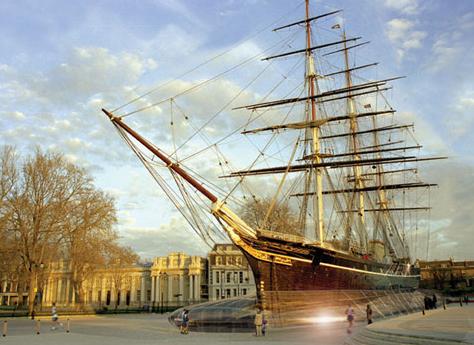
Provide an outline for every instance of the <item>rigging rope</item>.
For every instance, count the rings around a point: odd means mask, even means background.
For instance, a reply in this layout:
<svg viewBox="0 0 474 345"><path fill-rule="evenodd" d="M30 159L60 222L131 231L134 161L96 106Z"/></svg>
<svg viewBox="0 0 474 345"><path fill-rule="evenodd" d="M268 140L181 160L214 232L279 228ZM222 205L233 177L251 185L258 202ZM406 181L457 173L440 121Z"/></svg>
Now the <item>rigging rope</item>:
<svg viewBox="0 0 474 345"><path fill-rule="evenodd" d="M211 62L223 56L237 48L241 45L261 34L261 33L267 31L271 27L275 25L282 20L294 12L302 6L305 2L301 2L291 10L287 12L276 20L256 32L245 37L234 45L229 49L201 63L187 71L183 73L174 79L179 79L189 74ZM123 108L147 96L168 85L174 81L170 80L153 88L147 92L114 109L111 111L114 113Z"/></svg>

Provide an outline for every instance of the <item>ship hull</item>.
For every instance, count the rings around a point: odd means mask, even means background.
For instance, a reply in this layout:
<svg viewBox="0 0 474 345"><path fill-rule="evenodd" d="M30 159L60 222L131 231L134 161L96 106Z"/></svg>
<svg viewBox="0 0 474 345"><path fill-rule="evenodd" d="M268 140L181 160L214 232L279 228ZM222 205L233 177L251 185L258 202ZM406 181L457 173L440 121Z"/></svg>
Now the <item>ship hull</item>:
<svg viewBox="0 0 474 345"><path fill-rule="evenodd" d="M245 255L253 272L257 288L257 295L260 299L262 292L281 291L341 290L413 290L419 287L419 271L407 264L386 264L334 251L323 247L284 243L266 238L251 242L243 241L237 244Z"/></svg>
<svg viewBox="0 0 474 345"><path fill-rule="evenodd" d="M419 283L419 277L413 276L374 274L373 272L360 270L355 271L350 267L336 265L326 266L324 262L315 265L311 263L294 260L291 265L282 265L257 259L249 254L244 252L254 275L258 290L279 291L325 290L352 290L357 289L364 290L407 289L409 290L417 288Z"/></svg>

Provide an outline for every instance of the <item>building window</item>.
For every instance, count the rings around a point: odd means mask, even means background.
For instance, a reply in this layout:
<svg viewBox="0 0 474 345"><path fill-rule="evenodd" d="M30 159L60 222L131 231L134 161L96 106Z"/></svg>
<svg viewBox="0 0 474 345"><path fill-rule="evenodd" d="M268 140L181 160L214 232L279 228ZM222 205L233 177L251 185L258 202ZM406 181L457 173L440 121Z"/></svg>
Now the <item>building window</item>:
<svg viewBox="0 0 474 345"><path fill-rule="evenodd" d="M216 283L220 283L220 272L218 271L216 271Z"/></svg>
<svg viewBox="0 0 474 345"><path fill-rule="evenodd" d="M226 265L232 265L232 256L227 256L226 259Z"/></svg>
<svg viewBox="0 0 474 345"><path fill-rule="evenodd" d="M88 302L91 303L93 302L93 294L92 290L89 290L88 297Z"/></svg>
<svg viewBox="0 0 474 345"><path fill-rule="evenodd" d="M118 290L117 295L116 305L120 305L121 303L121 292L119 291Z"/></svg>
<svg viewBox="0 0 474 345"><path fill-rule="evenodd" d="M238 265L242 265L242 257L238 256L237 258L236 256L236 264Z"/></svg>
<svg viewBox="0 0 474 345"><path fill-rule="evenodd" d="M247 294L247 290L248 289L244 288L242 290L242 295L246 295Z"/></svg>
<svg viewBox="0 0 474 345"><path fill-rule="evenodd" d="M220 295L220 291L217 287L216 292L216 299L219 299Z"/></svg>
<svg viewBox="0 0 474 345"><path fill-rule="evenodd" d="M107 292L106 301L106 305L110 305L111 299L111 292L109 289Z"/></svg>
<svg viewBox="0 0 474 345"><path fill-rule="evenodd" d="M216 256L216 265L221 265L222 264L222 260L221 256Z"/></svg>
<svg viewBox="0 0 474 345"><path fill-rule="evenodd" d="M99 290L97 293L97 302L101 303L102 302L102 298L101 293L103 291Z"/></svg>
<svg viewBox="0 0 474 345"><path fill-rule="evenodd" d="M137 290L137 301L141 301L141 290Z"/></svg>
<svg viewBox="0 0 474 345"><path fill-rule="evenodd" d="M237 290L235 287L233 290L233 295L234 297L237 296Z"/></svg>
<svg viewBox="0 0 474 345"><path fill-rule="evenodd" d="M230 289L226 289L226 297L229 298L231 297L231 290Z"/></svg>
<svg viewBox="0 0 474 345"><path fill-rule="evenodd" d="M212 271L209 277L209 284L212 285L213 283L213 276Z"/></svg>
<svg viewBox="0 0 474 345"><path fill-rule="evenodd" d="M229 283L231 282L231 274L233 273L229 272L228 272L226 276L226 282Z"/></svg>
<svg viewBox="0 0 474 345"><path fill-rule="evenodd" d="M146 294L147 300L147 301L151 301L151 290L147 290L147 296Z"/></svg>
<svg viewBox="0 0 474 345"><path fill-rule="evenodd" d="M239 272L239 283L242 284L243 282L243 272L241 272L243 271Z"/></svg>

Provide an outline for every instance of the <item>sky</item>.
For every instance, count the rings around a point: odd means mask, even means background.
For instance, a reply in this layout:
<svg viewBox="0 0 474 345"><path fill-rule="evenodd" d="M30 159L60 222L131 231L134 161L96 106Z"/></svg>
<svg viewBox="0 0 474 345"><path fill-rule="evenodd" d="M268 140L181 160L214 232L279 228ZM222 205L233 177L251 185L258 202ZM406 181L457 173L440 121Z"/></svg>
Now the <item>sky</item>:
<svg viewBox="0 0 474 345"><path fill-rule="evenodd" d="M162 99L263 51L282 37L270 31L275 25L291 22L302 18L304 8L301 1L273 0L189 0L41 1L5 0L0 2L0 144L14 145L20 152L29 153L36 147L63 152L69 160L86 168L94 176L97 186L116 197L119 220L118 229L123 243L131 246L144 258L166 255L173 250L203 256L208 250L166 199L141 165L119 138L101 111L101 106L113 109L167 81L176 80L147 99L137 102L137 108ZM371 40L369 59L380 62L378 73L383 76L402 75L408 77L397 82L389 100L404 118L415 124L417 138L428 154L449 156L448 160L427 164L421 173L427 180L440 184L430 195L432 206L428 249L416 251L416 257L435 259L453 257L457 260L473 259L472 243L474 239L474 113L474 43L474 3L470 0L358 0L312 1L312 13L322 13L343 8L343 13L323 23L329 27L335 23L343 24L348 33ZM218 102L230 99L246 77L258 72L260 67L251 64L249 69L222 80L181 104L193 107L197 113L219 108ZM157 116L134 123L157 143L170 137L159 129L164 121L169 121L169 107L158 106L150 108ZM185 72L219 54L221 58L204 66L199 71ZM217 130L225 131L230 121L219 122Z"/></svg>

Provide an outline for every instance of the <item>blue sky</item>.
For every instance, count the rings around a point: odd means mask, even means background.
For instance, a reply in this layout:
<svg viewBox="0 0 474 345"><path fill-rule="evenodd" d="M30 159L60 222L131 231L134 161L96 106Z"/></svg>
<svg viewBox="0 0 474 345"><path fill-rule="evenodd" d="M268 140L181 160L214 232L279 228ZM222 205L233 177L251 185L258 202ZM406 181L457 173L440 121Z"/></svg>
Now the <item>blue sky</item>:
<svg viewBox="0 0 474 345"><path fill-rule="evenodd" d="M69 159L87 167L96 178L98 186L116 195L120 218L119 228L124 242L130 244L144 257L162 256L173 249L202 255L207 249L191 233L180 217L163 198L143 169L120 141L100 111L101 106L114 107L166 80L179 75L212 56L235 47L224 60L181 78L182 82L193 83L258 52L281 37L271 31L273 22L284 23L301 18L304 8L301 1L260 0L186 1L159 0L151 1L6 1L0 2L0 130L0 143L16 145L19 150L29 151L36 145L64 152ZM424 174L441 185L433 194L432 229L430 252L432 258L454 257L460 259L472 257L470 243L474 238L472 209L474 205L474 157L473 153L474 105L473 64L474 4L471 0L441 1L393 0L312 1L313 14L344 8L343 14L322 23L328 27L334 22L344 22L349 35L360 35L372 43L362 51L364 60L381 62L377 74L381 76L405 75L409 77L395 83L390 102L406 119L415 122L417 137L429 154L450 155L450 160L430 166ZM149 120L146 130L152 131L160 122ZM233 82L240 83L238 75Z"/></svg>

